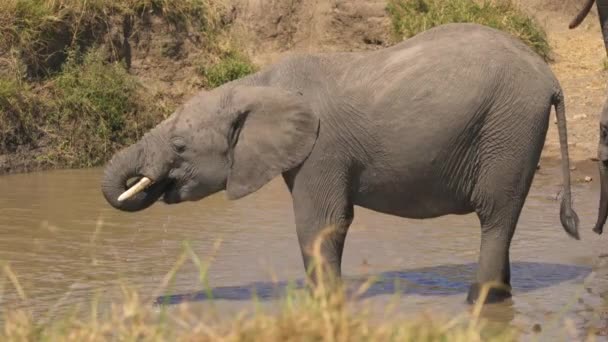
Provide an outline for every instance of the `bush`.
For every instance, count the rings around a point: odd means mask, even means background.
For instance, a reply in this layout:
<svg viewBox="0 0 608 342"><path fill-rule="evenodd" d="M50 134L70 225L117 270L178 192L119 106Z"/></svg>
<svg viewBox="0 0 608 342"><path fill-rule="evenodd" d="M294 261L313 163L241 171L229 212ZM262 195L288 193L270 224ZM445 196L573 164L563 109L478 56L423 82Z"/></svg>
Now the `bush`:
<svg viewBox="0 0 608 342"><path fill-rule="evenodd" d="M252 63L249 58L235 51L229 51L216 63L208 67L202 67L199 72L206 78L209 87L214 88L226 83L240 78L250 74L256 71L256 67Z"/></svg>
<svg viewBox="0 0 608 342"><path fill-rule="evenodd" d="M162 118L163 114L148 105L150 99L144 95L139 84L133 76L129 75L121 63L105 63L98 52L87 53L80 62L77 54L71 55L62 72L53 82L52 90L55 110L49 119L60 130L56 133L57 141L56 145L61 147L52 158L68 166L75 167L85 167L97 165L108 159L119 147L132 143Z"/></svg>
<svg viewBox="0 0 608 342"><path fill-rule="evenodd" d="M510 0L503 0L491 1L485 0L481 3L473 0L389 0L387 11L391 17L393 30L398 39L408 38L418 33L439 25L450 23L476 23L492 27L515 35L528 45L546 61L550 60L551 48L547 40L546 34L536 21L519 10Z"/></svg>
<svg viewBox="0 0 608 342"><path fill-rule="evenodd" d="M42 133L35 121L40 112L44 111L44 104L36 96L28 85L8 77L0 77L0 154L16 152L19 146L36 143Z"/></svg>

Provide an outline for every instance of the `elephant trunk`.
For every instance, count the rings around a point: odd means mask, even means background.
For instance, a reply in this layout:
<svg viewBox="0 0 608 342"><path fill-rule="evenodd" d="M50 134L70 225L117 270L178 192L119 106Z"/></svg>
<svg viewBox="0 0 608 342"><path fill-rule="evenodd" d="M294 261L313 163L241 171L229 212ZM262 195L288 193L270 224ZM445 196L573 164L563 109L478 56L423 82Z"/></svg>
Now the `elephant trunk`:
<svg viewBox="0 0 608 342"><path fill-rule="evenodd" d="M596 3L602 34L607 55L608 55L608 0L587 0L585 4L581 10L576 16L569 24L569 28L572 29L580 25L585 18L589 13L592 7L594 2Z"/></svg>
<svg viewBox="0 0 608 342"><path fill-rule="evenodd" d="M141 172L141 168L144 156L142 144L138 143L131 146L117 153L106 166L101 186L103 195L110 205L119 210L130 212L139 211L147 208L157 201L162 195L166 185L164 181L159 181L154 183L142 191L128 199L120 201L119 198L127 189L131 187L133 182L128 182L134 178L136 182L141 178L147 176Z"/></svg>
<svg viewBox="0 0 608 342"><path fill-rule="evenodd" d="M587 1L583 7L573 20L570 22L569 27L571 29L576 28L583 21L590 11L592 7L595 0L587 0Z"/></svg>
<svg viewBox="0 0 608 342"><path fill-rule="evenodd" d="M600 24L601 29L604 43L607 55L608 55L608 1L604 0L597 0L596 2Z"/></svg>
<svg viewBox="0 0 608 342"><path fill-rule="evenodd" d="M598 148L599 162L598 160L601 188L599 210L596 224L593 230L598 234L602 234L604 225L607 219L608 213L608 152L606 149L605 142L601 141ZM607 55L608 55L608 0L598 0L596 2L601 28L604 43ZM606 103L604 106L603 112L606 112Z"/></svg>
<svg viewBox="0 0 608 342"><path fill-rule="evenodd" d="M595 232L598 234L602 234L604 225L607 219L608 215L608 160L604 161L600 159L599 163L599 171L601 187L599 209L597 221L593 230Z"/></svg>

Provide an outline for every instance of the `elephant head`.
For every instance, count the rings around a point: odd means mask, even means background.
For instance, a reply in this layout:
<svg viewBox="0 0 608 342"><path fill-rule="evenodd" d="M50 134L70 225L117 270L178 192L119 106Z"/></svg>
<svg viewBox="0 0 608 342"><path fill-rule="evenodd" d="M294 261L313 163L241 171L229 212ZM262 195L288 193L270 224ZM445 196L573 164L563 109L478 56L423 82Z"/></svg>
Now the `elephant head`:
<svg viewBox="0 0 608 342"><path fill-rule="evenodd" d="M598 217L596 224L593 230L600 235L603 231L603 227L608 216L608 97L606 98L600 117L598 155L598 159L601 187L600 201ZM587 0L584 7L572 21L569 26L570 30L576 27L585 19L592 7L594 2L596 2L603 38L607 54L608 56L608 0Z"/></svg>
<svg viewBox="0 0 608 342"><path fill-rule="evenodd" d="M319 120L301 95L276 88L255 86L226 86L207 91L203 91L190 99L168 118L144 135L141 140L117 153L106 166L102 184L102 191L105 198L113 207L125 211L138 211L148 207L160 199L169 204L187 201L195 201L225 189L229 199L237 199L256 191L276 176L301 164L311 152L317 138L319 127ZM128 183L135 179L137 184Z"/></svg>

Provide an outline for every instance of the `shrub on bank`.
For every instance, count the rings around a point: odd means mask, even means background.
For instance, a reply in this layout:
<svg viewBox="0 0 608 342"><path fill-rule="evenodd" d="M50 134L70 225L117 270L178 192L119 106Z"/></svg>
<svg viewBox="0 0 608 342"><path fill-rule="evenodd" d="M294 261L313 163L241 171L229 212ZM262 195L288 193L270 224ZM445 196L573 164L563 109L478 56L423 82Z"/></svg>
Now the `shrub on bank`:
<svg viewBox="0 0 608 342"><path fill-rule="evenodd" d="M4 151L8 153L15 153L20 146L31 144L37 141L41 137L42 132L36 120L37 117L41 116L46 109L44 104L33 92L28 84L14 79L0 77L0 154Z"/></svg>
<svg viewBox="0 0 608 342"><path fill-rule="evenodd" d="M144 92L136 78L128 74L124 67L118 63L104 63L98 51L93 51L82 57L80 62L75 54L68 61L60 74L53 81L51 92L54 111L50 113L49 119L56 127L60 127L61 132L57 132L55 144L60 148L53 152L52 159L70 167L88 167L98 165L108 159L116 149L132 143L138 139L151 127L164 118L164 113L153 105L153 98Z"/></svg>
<svg viewBox="0 0 608 342"><path fill-rule="evenodd" d="M153 32L153 25L161 25L162 32L154 32L154 40L162 39L168 45L180 47L186 39L192 39L196 47L189 52L200 60L215 61L196 84L205 88L213 87L255 71L254 66L246 56L237 51L224 53L221 48L226 30L221 21L221 0L0 0L0 155L13 156L18 151L31 155L18 157L36 159L33 164L62 167L88 167L102 164L118 149L133 142L166 116L177 104L177 100L163 94L163 80L158 80L161 89L144 87L138 76L130 71L133 44L141 43L141 55L150 58L149 49L160 49L146 41L145 37ZM183 54L176 53L151 62L157 65L182 63ZM145 74L145 69L141 75L149 79L161 76ZM0 173L11 168L0 164Z"/></svg>
<svg viewBox="0 0 608 342"><path fill-rule="evenodd" d="M551 48L547 40L546 34L542 28L534 19L523 12L510 0L485 0L481 1L469 0L389 0L387 9L392 21L393 32L398 39L408 38L416 34L436 26L449 23L477 23L508 32L518 37L540 55L546 62L550 60Z"/></svg>
<svg viewBox="0 0 608 342"><path fill-rule="evenodd" d="M148 21L154 16L162 19L172 31L177 32L193 31L211 37L219 31L219 18L218 9L213 5L220 1L192 0L91 0L87 1L77 0L3 0L0 4L0 51L17 50L20 57L27 68L28 77L45 77L60 70L67 59L70 50L77 48L83 50L101 43L113 43L104 41L115 26L121 26L124 34L130 34L135 21ZM119 53L116 49L113 53Z"/></svg>
<svg viewBox="0 0 608 342"><path fill-rule="evenodd" d="M237 51L231 50L222 56L220 60L206 67L201 67L199 71L206 79L210 87L213 88L223 84L243 77L256 71L256 67L252 64L251 60L246 56Z"/></svg>

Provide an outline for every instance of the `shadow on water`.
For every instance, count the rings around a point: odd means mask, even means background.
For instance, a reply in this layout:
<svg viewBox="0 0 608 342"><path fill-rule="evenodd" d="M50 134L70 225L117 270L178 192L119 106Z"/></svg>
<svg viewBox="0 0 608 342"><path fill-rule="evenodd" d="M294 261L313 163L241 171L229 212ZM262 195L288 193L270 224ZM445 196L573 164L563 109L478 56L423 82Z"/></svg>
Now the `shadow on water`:
<svg viewBox="0 0 608 342"><path fill-rule="evenodd" d="M446 296L467 293L470 283L474 280L477 263L445 265L398 271L389 271L370 276L377 279L372 285L360 298L368 298L382 295L407 294L427 296ZM156 299L155 304L179 304L185 302L196 302L212 300L231 300L238 301L251 300L254 296L259 300L266 301L280 298L290 286L300 288L305 284L303 280L299 279L291 283L286 281L273 282L269 281L254 282L240 286L223 286L210 288L211 298L208 291L201 291L190 293L161 296ZM591 267L561 264L517 261L511 263L512 284L514 295L518 292L528 292L556 285L563 282L575 280L582 280L592 272ZM355 277L343 276L348 288L355 288L371 277L363 276Z"/></svg>

